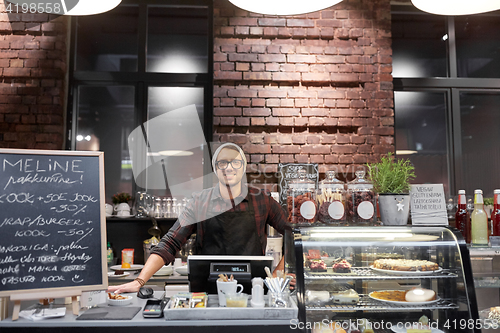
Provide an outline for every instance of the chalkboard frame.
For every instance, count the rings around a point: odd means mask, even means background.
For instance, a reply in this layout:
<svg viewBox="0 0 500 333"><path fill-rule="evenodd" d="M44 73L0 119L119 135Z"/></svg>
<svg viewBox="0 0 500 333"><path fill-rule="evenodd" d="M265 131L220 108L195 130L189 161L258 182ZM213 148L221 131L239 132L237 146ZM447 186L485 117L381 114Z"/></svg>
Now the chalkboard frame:
<svg viewBox="0 0 500 333"><path fill-rule="evenodd" d="M55 150L9 149L0 148L0 155L7 154L32 155L61 156L65 156L76 157L80 156L85 157L98 157L99 181L99 207L100 223L101 263L101 284L62 287L42 288L25 289L0 291L0 297L11 297L11 299L26 299L49 298L64 297L76 295L80 295L82 291L106 290L108 286L107 273L106 246L106 226L105 203L105 190L104 167L104 152L96 151L77 151Z"/></svg>

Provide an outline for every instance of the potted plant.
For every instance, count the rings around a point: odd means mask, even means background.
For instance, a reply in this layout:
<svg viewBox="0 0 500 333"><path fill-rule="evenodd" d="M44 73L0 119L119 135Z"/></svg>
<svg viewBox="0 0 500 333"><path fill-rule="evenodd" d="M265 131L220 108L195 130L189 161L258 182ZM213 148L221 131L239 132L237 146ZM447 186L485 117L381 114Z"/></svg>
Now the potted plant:
<svg viewBox="0 0 500 333"><path fill-rule="evenodd" d="M396 159L391 152L386 155L381 157L380 162L376 163L368 164L368 177L373 184L374 190L379 196L379 206L381 219L384 225L406 225L408 220L409 213L410 197L409 193L410 189L410 181L415 178L414 167L408 159Z"/></svg>
<svg viewBox="0 0 500 333"><path fill-rule="evenodd" d="M128 203L131 199L131 195L127 193L123 192L122 193L118 193L112 196L112 203L116 205L122 203Z"/></svg>

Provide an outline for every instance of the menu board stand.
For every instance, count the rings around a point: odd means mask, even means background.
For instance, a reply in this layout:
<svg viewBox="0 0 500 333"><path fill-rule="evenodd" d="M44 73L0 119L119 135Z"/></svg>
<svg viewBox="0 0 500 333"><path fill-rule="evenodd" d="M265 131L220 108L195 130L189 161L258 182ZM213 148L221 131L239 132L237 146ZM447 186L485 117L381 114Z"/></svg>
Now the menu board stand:
<svg viewBox="0 0 500 333"><path fill-rule="evenodd" d="M12 320L18 320L22 300L48 299L71 297L73 314L78 315L79 311L78 297L85 291L107 289L106 232L106 224L104 204L104 154L98 152L0 149L0 204L2 209L0 219L0 297L9 297L14 303Z"/></svg>
<svg viewBox="0 0 500 333"><path fill-rule="evenodd" d="M10 296L10 300L14 302L13 312L12 316L12 320L15 321L19 319L19 314L21 305L21 301L30 300L40 299L40 301L47 299L60 298L67 297L71 297L72 303L72 311L74 315L79 315L79 306L78 297L83 293L80 291L73 290L61 291L38 292L34 293L30 292L25 294L15 294Z"/></svg>

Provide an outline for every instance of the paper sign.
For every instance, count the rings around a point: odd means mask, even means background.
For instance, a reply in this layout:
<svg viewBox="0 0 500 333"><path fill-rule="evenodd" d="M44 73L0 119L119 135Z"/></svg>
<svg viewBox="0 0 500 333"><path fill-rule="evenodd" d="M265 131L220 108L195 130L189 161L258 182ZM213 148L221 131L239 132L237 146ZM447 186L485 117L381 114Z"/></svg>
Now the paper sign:
<svg viewBox="0 0 500 333"><path fill-rule="evenodd" d="M80 305L82 308L87 307L92 307L98 304L105 303L106 301L106 293L103 289L99 291L82 292L82 294L80 297Z"/></svg>
<svg viewBox="0 0 500 333"><path fill-rule="evenodd" d="M448 220L447 216L446 203L443 184L420 184L418 185L411 185L410 196L411 194L411 216L413 225L448 225Z"/></svg>

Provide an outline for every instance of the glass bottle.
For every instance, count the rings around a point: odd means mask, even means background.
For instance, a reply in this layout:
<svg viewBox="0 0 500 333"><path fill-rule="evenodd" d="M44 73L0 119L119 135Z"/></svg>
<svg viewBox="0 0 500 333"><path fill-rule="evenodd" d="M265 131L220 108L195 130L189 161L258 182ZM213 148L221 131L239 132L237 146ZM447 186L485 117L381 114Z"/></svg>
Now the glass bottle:
<svg viewBox="0 0 500 333"><path fill-rule="evenodd" d="M112 249L111 245L109 241L107 243L107 263L108 265L112 265L114 257L113 252L113 247Z"/></svg>
<svg viewBox="0 0 500 333"><path fill-rule="evenodd" d="M153 213L153 215L155 218L159 218L162 217L161 199L162 198L157 198L155 201L155 205Z"/></svg>
<svg viewBox="0 0 500 333"><path fill-rule="evenodd" d="M455 221L456 227L462 234L467 244L470 244L471 240L471 223L469 211L467 210L467 206L465 190L458 190L458 205L457 210L455 214Z"/></svg>
<svg viewBox="0 0 500 333"><path fill-rule="evenodd" d="M312 223L316 221L316 214L317 210L315 198L316 196L316 186L315 182L307 178L307 171L301 168L298 172L298 178L293 179L289 184L287 200L288 218L288 222L293 224L302 223Z"/></svg>
<svg viewBox="0 0 500 333"><path fill-rule="evenodd" d="M355 172L356 178L347 184L347 204L346 204L349 217L349 222L351 222L355 225L371 225L374 223L375 211L375 195L373 189L373 184L364 178L365 174L365 170L359 170Z"/></svg>
<svg viewBox="0 0 500 333"><path fill-rule="evenodd" d="M492 231L492 235L495 236L500 236L500 189L495 189L494 192L494 208L491 214Z"/></svg>
<svg viewBox="0 0 500 333"><path fill-rule="evenodd" d="M483 194L481 189L477 189L473 192L475 193L474 200L474 209L471 215L471 239L472 245L477 246L488 246L488 220L485 210L484 212Z"/></svg>
<svg viewBox="0 0 500 333"><path fill-rule="evenodd" d="M167 198L167 206L165 214L166 219L167 218L172 218L172 213L171 198Z"/></svg>
<svg viewBox="0 0 500 333"><path fill-rule="evenodd" d="M176 198L172 198L172 216L170 217L175 218L179 217L178 216L178 209L177 200Z"/></svg>
<svg viewBox="0 0 500 333"><path fill-rule="evenodd" d="M319 188L316 199L318 210L318 221L325 223L339 225L346 222L345 206L346 194L344 187L344 182L343 182L336 178L336 171L326 171L326 178L319 183Z"/></svg>

